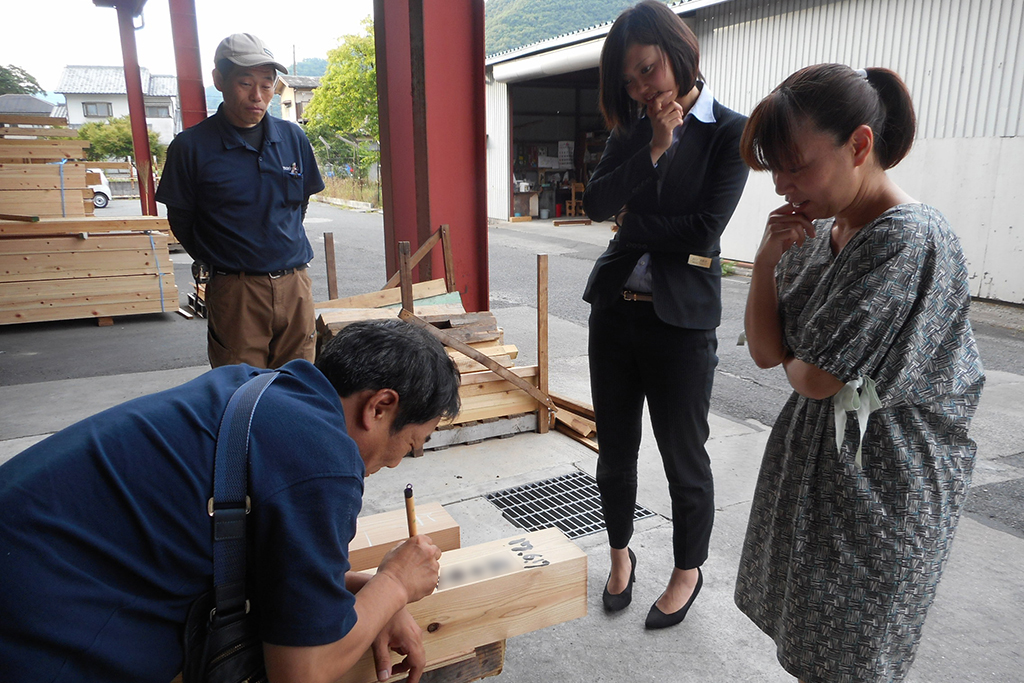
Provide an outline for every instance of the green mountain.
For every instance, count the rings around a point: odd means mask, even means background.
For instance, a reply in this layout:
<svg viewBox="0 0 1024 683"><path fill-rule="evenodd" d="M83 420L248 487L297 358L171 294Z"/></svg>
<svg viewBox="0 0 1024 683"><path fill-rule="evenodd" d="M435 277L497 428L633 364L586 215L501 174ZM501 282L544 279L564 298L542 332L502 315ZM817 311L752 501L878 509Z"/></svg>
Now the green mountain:
<svg viewBox="0 0 1024 683"><path fill-rule="evenodd" d="M549 38L614 20L622 10L635 4L635 0L561 0L556 3L549 0L487 0L485 7L485 48L488 55L510 50Z"/></svg>

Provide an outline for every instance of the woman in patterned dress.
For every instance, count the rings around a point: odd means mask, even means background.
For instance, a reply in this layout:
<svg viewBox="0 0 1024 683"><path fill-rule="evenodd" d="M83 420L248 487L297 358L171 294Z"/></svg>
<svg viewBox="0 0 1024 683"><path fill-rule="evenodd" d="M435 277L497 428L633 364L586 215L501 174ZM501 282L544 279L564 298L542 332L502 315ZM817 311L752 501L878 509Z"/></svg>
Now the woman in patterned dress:
<svg viewBox="0 0 1024 683"><path fill-rule="evenodd" d="M757 484L736 585L735 602L775 642L781 666L804 682L904 681L919 642L921 629L949 551L972 472L976 446L967 433L985 379L967 315L970 299L965 261L957 238L939 210L912 200L884 172L905 157L914 139L915 119L909 93L897 73L878 68L857 71L840 64L806 67L789 77L755 108L744 131L740 152L752 169L771 170L777 191L787 202L771 213L755 259L745 321L750 353L760 368L782 365L794 390L771 432Z"/></svg>

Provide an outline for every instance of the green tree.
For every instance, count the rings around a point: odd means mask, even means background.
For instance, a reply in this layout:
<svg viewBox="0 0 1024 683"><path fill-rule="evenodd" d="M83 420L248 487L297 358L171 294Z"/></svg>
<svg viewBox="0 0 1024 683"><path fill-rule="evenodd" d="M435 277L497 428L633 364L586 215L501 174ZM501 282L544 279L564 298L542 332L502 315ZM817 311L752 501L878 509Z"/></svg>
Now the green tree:
<svg viewBox="0 0 1024 683"><path fill-rule="evenodd" d="M554 4L548 0L488 0L485 5L485 52L489 55L516 49L522 46L614 20L622 10L634 4L637 0L562 0Z"/></svg>
<svg viewBox="0 0 1024 683"><path fill-rule="evenodd" d="M110 119L105 122L92 122L84 124L79 128L78 138L90 141L91 145L86 151L87 159L95 161L121 159L135 156L132 138L130 116L125 116L115 119ZM149 143L152 154L156 156L158 163L162 163L167 148L160 143L158 134L149 130Z"/></svg>
<svg viewBox="0 0 1024 683"><path fill-rule="evenodd" d="M6 67L0 66L0 94L36 94L45 92L33 76L21 68L13 65L9 65Z"/></svg>
<svg viewBox="0 0 1024 683"><path fill-rule="evenodd" d="M372 164L379 160L379 152L376 148L379 135L375 63L374 31L372 19L368 17L361 22L366 32L358 35L347 35L340 38L339 46L328 53L327 69L304 112L307 119L305 130L322 163L329 165L351 164L357 177L365 178Z"/></svg>

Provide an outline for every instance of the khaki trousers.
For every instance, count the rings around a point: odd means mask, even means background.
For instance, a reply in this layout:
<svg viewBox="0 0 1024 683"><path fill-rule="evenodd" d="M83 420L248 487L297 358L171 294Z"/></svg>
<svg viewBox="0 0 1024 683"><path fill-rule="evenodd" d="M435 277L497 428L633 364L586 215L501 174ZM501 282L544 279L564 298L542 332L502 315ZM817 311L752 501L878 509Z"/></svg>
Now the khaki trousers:
<svg viewBox="0 0 1024 683"><path fill-rule="evenodd" d="M267 275L215 274L206 287L205 299L208 321L208 357L212 367L242 363L261 368L277 368L294 359L315 360L315 316L310 277L305 269L276 278Z"/></svg>

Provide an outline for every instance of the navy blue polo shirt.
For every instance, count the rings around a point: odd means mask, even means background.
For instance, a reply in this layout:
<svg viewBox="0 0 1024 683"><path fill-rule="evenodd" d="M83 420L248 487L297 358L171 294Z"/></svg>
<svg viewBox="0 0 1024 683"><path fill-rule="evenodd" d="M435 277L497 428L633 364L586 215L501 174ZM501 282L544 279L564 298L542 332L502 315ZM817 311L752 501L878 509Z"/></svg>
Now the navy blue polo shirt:
<svg viewBox="0 0 1024 683"><path fill-rule="evenodd" d="M42 441L0 466L0 681L68 681L170 681L181 669L183 627L190 604L212 585L212 527L205 507L213 486L213 453L220 419L233 390L261 371L243 364L219 367L180 387L130 401L86 419ZM354 441L346 434L343 407L335 389L311 363L299 359L286 364L259 401L251 427L249 491L253 504L248 520L250 596L264 642L294 646L322 645L342 639L356 623L354 597L344 586L350 544L361 504L365 468Z"/></svg>
<svg viewBox="0 0 1024 683"><path fill-rule="evenodd" d="M260 151L248 145L219 109L216 114L179 134L168 147L166 163L155 198L170 207L193 212L195 216L192 257L218 268L234 271L267 272L304 265L314 257L302 223L302 203L324 188L311 146L302 130L295 124L265 115L262 122L264 142Z"/></svg>

